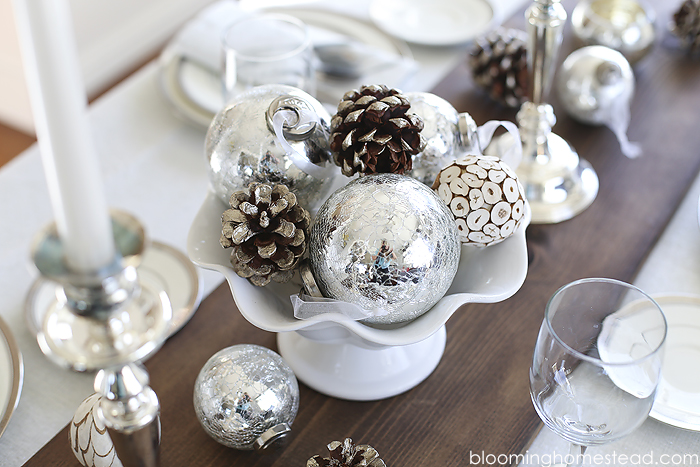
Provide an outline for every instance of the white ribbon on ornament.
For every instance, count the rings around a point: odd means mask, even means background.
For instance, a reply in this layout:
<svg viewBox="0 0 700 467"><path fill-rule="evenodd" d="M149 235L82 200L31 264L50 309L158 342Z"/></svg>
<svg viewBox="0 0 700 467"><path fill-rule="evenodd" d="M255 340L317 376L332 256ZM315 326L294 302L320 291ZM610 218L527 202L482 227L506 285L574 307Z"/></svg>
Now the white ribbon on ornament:
<svg viewBox="0 0 700 467"><path fill-rule="evenodd" d="M387 314L385 310L376 310L370 311L352 303L327 298L315 297L300 293L296 295L289 295L293 306L295 319L310 319L316 316L324 314L336 313L342 316L341 320L348 320L355 321Z"/></svg>
<svg viewBox="0 0 700 467"><path fill-rule="evenodd" d="M508 121L500 121L492 120L485 123L481 126L477 128L477 135L479 143L479 149L482 153L490 143L496 130L502 125L513 138L513 143L503 154L499 154L500 159L513 169L516 169L520 163L522 158L522 144L519 129L515 123Z"/></svg>
<svg viewBox="0 0 700 467"><path fill-rule="evenodd" d="M283 128L285 124L292 125L300 118L295 112L291 110L282 109L275 112L272 118L273 128L278 141L290 159L300 170L313 177L319 179L323 179L327 178L333 174L334 167L330 164L326 167L319 166L310 161L307 156L296 150L285 138Z"/></svg>
<svg viewBox="0 0 700 467"><path fill-rule="evenodd" d="M629 158L636 158L642 154L642 150L640 145L636 143L630 142L626 134L629 124L631 116L630 114L629 99L619 99L618 102L614 102L610 110L602 120L602 123L610 129L615 135L618 140L620 147L622 153Z"/></svg>

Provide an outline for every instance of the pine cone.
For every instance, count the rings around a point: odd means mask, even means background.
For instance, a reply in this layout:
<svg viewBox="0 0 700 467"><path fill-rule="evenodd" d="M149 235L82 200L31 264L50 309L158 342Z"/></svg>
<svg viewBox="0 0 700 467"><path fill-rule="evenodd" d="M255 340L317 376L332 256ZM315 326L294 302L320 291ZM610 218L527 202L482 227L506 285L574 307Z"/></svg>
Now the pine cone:
<svg viewBox="0 0 700 467"><path fill-rule="evenodd" d="M331 122L330 148L335 162L346 176L351 176L358 172L362 174L385 173L395 173L402 174L412 168L412 156L420 152L425 146L425 139L419 134L424 125L421 118L417 114L407 113L411 104L399 91L383 85L362 86L359 91L353 90L344 95Z"/></svg>
<svg viewBox="0 0 700 467"><path fill-rule="evenodd" d="M310 214L297 203L296 196L284 185L271 185L252 182L248 189L232 193L229 203L232 207L222 214L222 232L220 243L225 248L234 247L231 256L231 263L235 272L257 286L267 285L272 280L279 282L287 282L293 275L294 270L305 251L309 236Z"/></svg>
<svg viewBox="0 0 700 467"><path fill-rule="evenodd" d="M680 39L684 46L688 48L689 52L694 53L700 51L700 0L685 0L681 5L679 9L674 13L671 27L671 31Z"/></svg>
<svg viewBox="0 0 700 467"><path fill-rule="evenodd" d="M354 445L351 438L346 438L343 442L337 441L333 441L327 445L330 454L330 458L323 458L319 455L314 456L307 461L306 467L387 467L375 449L368 445Z"/></svg>
<svg viewBox="0 0 700 467"><path fill-rule="evenodd" d="M475 83L486 91L493 100L509 107L518 107L526 100L528 80L526 38L523 31L500 28L487 35L476 40L470 52L469 63Z"/></svg>

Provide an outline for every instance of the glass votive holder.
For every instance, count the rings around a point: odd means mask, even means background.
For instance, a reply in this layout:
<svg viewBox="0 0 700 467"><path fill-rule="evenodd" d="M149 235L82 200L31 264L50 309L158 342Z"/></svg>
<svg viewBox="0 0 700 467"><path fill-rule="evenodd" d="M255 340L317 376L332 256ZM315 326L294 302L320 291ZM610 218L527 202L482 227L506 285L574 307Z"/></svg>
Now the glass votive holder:
<svg viewBox="0 0 700 467"><path fill-rule="evenodd" d="M655 25L655 14L651 8L640 0L580 0L572 12L571 18L574 35L586 45L602 45L621 52L630 63L635 63L646 55L653 47L656 36Z"/></svg>
<svg viewBox="0 0 700 467"><path fill-rule="evenodd" d="M255 14L236 21L225 29L223 36L224 64L224 92L226 101L253 87L266 84L281 84L293 86L315 96L314 54L310 35L307 26L300 20L291 16L276 14Z"/></svg>

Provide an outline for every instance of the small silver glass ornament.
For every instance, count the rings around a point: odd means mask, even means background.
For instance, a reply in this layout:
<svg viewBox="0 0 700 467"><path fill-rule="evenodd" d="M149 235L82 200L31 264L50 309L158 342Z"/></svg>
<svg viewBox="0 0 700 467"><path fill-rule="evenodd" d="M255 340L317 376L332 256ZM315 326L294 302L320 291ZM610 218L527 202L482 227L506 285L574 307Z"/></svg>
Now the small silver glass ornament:
<svg viewBox="0 0 700 467"><path fill-rule="evenodd" d="M646 55L653 47L656 38L655 25L655 14L649 5L642 0L580 0L574 9L571 18L573 33L586 45L601 45L609 47L622 53L631 63L635 63Z"/></svg>
<svg viewBox="0 0 700 467"><path fill-rule="evenodd" d="M410 111L423 119L424 127L421 134L426 141L426 147L412 158L413 169L405 173L427 185L432 185L441 169L450 164L459 154L476 151L480 153L476 124L468 113L460 113L446 100L434 94L426 92L411 92L403 94L411 103Z"/></svg>
<svg viewBox="0 0 700 467"><path fill-rule="evenodd" d="M205 363L196 380L194 388L194 410L204 430L219 443L232 448L244 450L265 449L289 433L299 405L299 390L296 378L292 370L278 354L264 347L248 344L241 344L226 348L216 353Z"/></svg>
<svg viewBox="0 0 700 467"><path fill-rule="evenodd" d="M370 312L363 322L370 324L391 324L409 321L428 311L448 290L457 271L461 251L458 232L451 213L444 203L430 188L410 177L394 174L376 174L360 177L332 194L319 210L311 229L309 266L318 288L325 297L354 304Z"/></svg>
<svg viewBox="0 0 700 467"><path fill-rule="evenodd" d="M231 194L247 187L252 182L283 184L295 193L301 205L309 209L327 196L337 170L330 161L329 138L330 116L320 102L302 90L287 85L265 85L254 88L235 97L214 118L208 130L205 143L205 151L209 164L209 176L212 189L224 202L228 202Z"/></svg>
<svg viewBox="0 0 700 467"><path fill-rule="evenodd" d="M557 77L557 93L564 110L573 118L583 123L591 125L605 125L614 132L620 143L622 152L629 157L637 157L640 153L640 149L628 141L626 134L630 119L630 108L635 86L634 74L629 63L621 53L604 46L588 46L577 50L570 54L563 63Z"/></svg>

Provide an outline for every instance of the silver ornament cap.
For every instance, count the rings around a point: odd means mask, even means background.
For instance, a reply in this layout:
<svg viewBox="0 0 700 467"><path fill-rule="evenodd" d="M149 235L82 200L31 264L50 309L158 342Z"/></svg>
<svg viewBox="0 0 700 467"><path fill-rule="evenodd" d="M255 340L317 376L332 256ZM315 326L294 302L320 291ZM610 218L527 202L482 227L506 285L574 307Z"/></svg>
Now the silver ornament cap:
<svg viewBox="0 0 700 467"><path fill-rule="evenodd" d="M213 119L206 135L205 150L208 161L208 173L211 187L221 200L227 203L232 194L249 186L251 182L284 184L295 193L301 205L310 209L329 194L333 180L331 169L329 142L330 115L319 101L300 89L284 85L265 85L253 88L235 97ZM276 136L273 122L274 116L279 111L289 112L290 118L283 128L284 137L300 160L295 160Z"/></svg>
<svg viewBox="0 0 700 467"><path fill-rule="evenodd" d="M461 251L457 229L451 214L440 198L425 185L411 177L394 174L376 174L361 177L351 182L331 195L319 210L312 226L309 246L311 271L321 292L325 297L352 303L373 314L362 322L370 324L395 324L415 319L430 309L448 290L457 271Z"/></svg>
<svg viewBox="0 0 700 467"><path fill-rule="evenodd" d="M297 379L289 366L278 354L264 347L248 344L241 344L226 348L216 353L205 363L195 382L193 402L197 417L205 431L218 442L229 447L242 450L265 449L289 433L299 405L299 391Z"/></svg>

